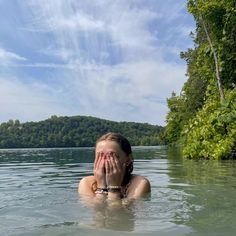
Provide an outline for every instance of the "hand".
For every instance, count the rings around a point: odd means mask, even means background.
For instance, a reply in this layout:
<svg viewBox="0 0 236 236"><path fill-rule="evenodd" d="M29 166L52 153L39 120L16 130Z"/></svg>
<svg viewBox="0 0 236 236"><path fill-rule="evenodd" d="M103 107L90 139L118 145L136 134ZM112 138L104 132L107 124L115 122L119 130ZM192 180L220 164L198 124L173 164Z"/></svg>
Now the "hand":
<svg viewBox="0 0 236 236"><path fill-rule="evenodd" d="M95 179L97 182L97 187L102 188L106 188L106 182L105 165L104 154L103 152L99 152L95 154L97 155L96 156L94 164L94 171L93 169Z"/></svg>
<svg viewBox="0 0 236 236"><path fill-rule="evenodd" d="M121 186L121 184L122 184L125 172L125 162L123 165L120 161L118 157L118 154L113 152L111 152L107 154L106 163L105 161L106 176L106 180L107 186Z"/></svg>

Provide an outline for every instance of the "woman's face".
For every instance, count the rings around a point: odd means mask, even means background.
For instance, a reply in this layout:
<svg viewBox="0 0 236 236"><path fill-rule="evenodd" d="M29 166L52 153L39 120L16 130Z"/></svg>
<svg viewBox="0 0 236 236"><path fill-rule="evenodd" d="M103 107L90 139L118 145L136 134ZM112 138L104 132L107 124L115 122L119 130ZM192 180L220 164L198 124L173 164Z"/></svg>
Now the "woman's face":
<svg viewBox="0 0 236 236"><path fill-rule="evenodd" d="M105 140L98 142L96 146L96 158L100 152L104 154L102 155L104 159L109 158L110 154L109 156L110 153L114 153L117 157L121 163L126 163L128 164L129 159L126 153L122 150L120 146L117 142L109 140Z"/></svg>

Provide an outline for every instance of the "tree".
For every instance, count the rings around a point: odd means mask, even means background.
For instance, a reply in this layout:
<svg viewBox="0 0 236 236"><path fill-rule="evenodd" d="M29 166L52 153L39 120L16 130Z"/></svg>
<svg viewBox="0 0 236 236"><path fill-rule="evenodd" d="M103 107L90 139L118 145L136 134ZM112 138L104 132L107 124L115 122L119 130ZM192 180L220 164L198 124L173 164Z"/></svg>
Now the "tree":
<svg viewBox="0 0 236 236"><path fill-rule="evenodd" d="M229 158L235 152L236 148L235 132L236 128L236 99L235 95L236 69L236 15L235 0L188 0L188 11L193 14L196 22L196 32L191 34L195 44L193 49L181 53L181 57L187 62L187 71L188 81L184 84L180 96L172 96L168 101L169 112L167 116L167 124L165 132L165 138L170 142L180 142L183 146L184 156L190 158L197 158L220 159Z"/></svg>
<svg viewBox="0 0 236 236"><path fill-rule="evenodd" d="M157 145L161 142L159 135L163 128L161 126L131 122L117 122L99 119L94 117L75 116L73 117L62 117L52 116L51 118L44 121L36 122L27 122L22 124L18 121L11 120L0 125L0 148L29 147L68 147L89 146L93 146L97 138L103 134L110 131L119 132L129 137L133 145L140 145L145 139L145 144L153 145Z"/></svg>

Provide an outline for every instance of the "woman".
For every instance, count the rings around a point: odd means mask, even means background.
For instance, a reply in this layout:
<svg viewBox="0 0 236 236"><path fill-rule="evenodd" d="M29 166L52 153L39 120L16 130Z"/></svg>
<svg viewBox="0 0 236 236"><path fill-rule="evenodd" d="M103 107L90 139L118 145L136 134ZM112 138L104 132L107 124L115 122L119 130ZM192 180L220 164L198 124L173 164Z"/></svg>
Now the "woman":
<svg viewBox="0 0 236 236"><path fill-rule="evenodd" d="M121 135L117 133L107 133L98 139L96 143L96 147L95 151L96 155L94 165L94 169L93 171L94 175L83 178L80 182L78 190L80 194L104 199L106 198L109 200L116 200L124 198L140 198L146 196L150 191L150 185L149 181L145 178L141 176L131 174L133 169L133 159L131 147L129 142L126 138Z"/></svg>

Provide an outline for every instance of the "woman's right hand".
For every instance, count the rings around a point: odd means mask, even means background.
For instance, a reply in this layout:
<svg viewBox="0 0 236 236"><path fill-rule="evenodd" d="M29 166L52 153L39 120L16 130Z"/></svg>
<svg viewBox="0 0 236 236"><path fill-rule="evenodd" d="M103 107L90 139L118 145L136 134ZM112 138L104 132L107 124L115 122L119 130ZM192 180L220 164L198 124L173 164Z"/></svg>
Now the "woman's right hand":
<svg viewBox="0 0 236 236"><path fill-rule="evenodd" d="M105 159L104 161L105 154L103 152L100 152L96 153L96 156L94 164L94 171L93 169L95 179L97 182L97 187L100 188L106 188L107 186L106 181L105 164Z"/></svg>

